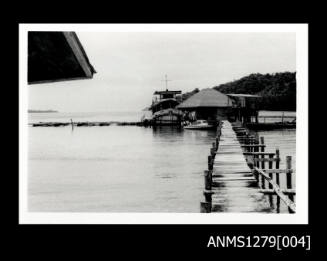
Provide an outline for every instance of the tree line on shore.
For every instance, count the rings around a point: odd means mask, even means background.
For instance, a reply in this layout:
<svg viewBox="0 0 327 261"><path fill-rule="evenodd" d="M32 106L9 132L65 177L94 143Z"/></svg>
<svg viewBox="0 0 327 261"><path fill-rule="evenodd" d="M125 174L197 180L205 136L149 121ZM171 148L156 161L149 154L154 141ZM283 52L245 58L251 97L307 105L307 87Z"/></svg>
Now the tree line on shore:
<svg viewBox="0 0 327 261"><path fill-rule="evenodd" d="M280 72L282 73L268 74L261 74L259 73L251 74L240 79L215 86L213 88L225 94L231 93L238 94L255 94L261 96L258 100L258 106L260 110L265 110L296 111L296 72ZM186 99L198 92L199 92L198 87L191 92L185 93L182 96L182 100Z"/></svg>

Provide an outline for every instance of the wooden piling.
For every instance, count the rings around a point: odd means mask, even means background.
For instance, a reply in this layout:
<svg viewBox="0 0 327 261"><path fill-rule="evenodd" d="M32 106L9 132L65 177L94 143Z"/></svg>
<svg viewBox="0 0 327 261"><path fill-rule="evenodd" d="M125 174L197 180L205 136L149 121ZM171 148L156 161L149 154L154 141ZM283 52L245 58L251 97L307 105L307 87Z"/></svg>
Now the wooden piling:
<svg viewBox="0 0 327 261"><path fill-rule="evenodd" d="M287 189L291 189L292 187L292 175L291 171L287 171L286 176L286 183ZM286 168L287 170L291 170L292 158L291 156L286 156Z"/></svg>
<svg viewBox="0 0 327 261"><path fill-rule="evenodd" d="M291 156L287 156L286 159L286 168L288 171L286 173L286 183L287 189L292 189L292 170L291 172L292 165L292 158ZM294 197L291 193L289 196L288 194L289 199L292 201L294 201ZM292 212L292 210L291 212L289 208L289 212L293 213Z"/></svg>
<svg viewBox="0 0 327 261"><path fill-rule="evenodd" d="M271 206L273 207L273 196L271 195L269 195L269 201ZM273 167L273 161L269 161L268 164L268 169L272 169ZM271 180L273 180L273 173L270 173L268 174ZM270 182L268 186L269 189L273 189L273 187ZM269 158L273 159L271 158L273 158L273 154L272 154L268 156L270 157Z"/></svg>
<svg viewBox="0 0 327 261"><path fill-rule="evenodd" d="M264 144L264 137L262 137L264 136L260 137L260 141L261 145L265 145ZM261 152L264 152L265 151L265 147L263 146L261 148Z"/></svg>
<svg viewBox="0 0 327 261"><path fill-rule="evenodd" d="M273 167L273 161L269 161L268 164L268 169L272 169ZM273 173L269 173L269 176L272 180L273 178ZM269 159L270 157L272 160L273 156L274 155L269 155ZM269 186L269 188L272 188L272 186Z"/></svg>
<svg viewBox="0 0 327 261"><path fill-rule="evenodd" d="M203 195L204 193L205 201L206 202L212 203L212 196L213 192L210 190L204 190Z"/></svg>
<svg viewBox="0 0 327 261"><path fill-rule="evenodd" d="M212 171L210 170L205 170L204 173L205 189L207 190L211 190L212 186Z"/></svg>
<svg viewBox="0 0 327 261"><path fill-rule="evenodd" d="M279 149L276 149L276 158L278 159L275 164L275 169L279 169L279 158L280 156ZM277 196L276 201L276 207L277 213L280 213L280 197ZM280 185L280 177L278 172L275 173L276 177L276 183L279 187Z"/></svg>
<svg viewBox="0 0 327 261"><path fill-rule="evenodd" d="M276 149L276 158L278 159L275 164L275 169L279 169L279 164L280 158L279 154L280 155L279 149ZM276 184L279 185L280 185L280 178L279 173L276 173Z"/></svg>
<svg viewBox="0 0 327 261"><path fill-rule="evenodd" d="M208 170L212 170L213 168L212 160L212 156L210 154L208 157Z"/></svg>
<svg viewBox="0 0 327 261"><path fill-rule="evenodd" d="M266 180L264 176L263 175L259 175L261 176L261 188L264 189L265 189L265 180Z"/></svg>
<svg viewBox="0 0 327 261"><path fill-rule="evenodd" d="M74 124L72 118L71 121L72 131L74 128Z"/></svg>
<svg viewBox="0 0 327 261"><path fill-rule="evenodd" d="M215 148L211 148L210 151L210 153L213 159L214 159L215 155Z"/></svg>
<svg viewBox="0 0 327 261"><path fill-rule="evenodd" d="M200 212L203 213L210 213L211 211L211 202L200 202Z"/></svg>
<svg viewBox="0 0 327 261"><path fill-rule="evenodd" d="M292 189L292 173L291 169L292 165L292 158L291 156L287 156L286 159L286 170L289 170L286 173L286 183L287 189ZM288 197L292 202L294 202L294 198L293 194L289 194ZM288 209L290 213L294 213L289 207Z"/></svg>
<svg viewBox="0 0 327 261"><path fill-rule="evenodd" d="M213 148L215 152L216 150L216 143L214 141L212 144L212 148Z"/></svg>

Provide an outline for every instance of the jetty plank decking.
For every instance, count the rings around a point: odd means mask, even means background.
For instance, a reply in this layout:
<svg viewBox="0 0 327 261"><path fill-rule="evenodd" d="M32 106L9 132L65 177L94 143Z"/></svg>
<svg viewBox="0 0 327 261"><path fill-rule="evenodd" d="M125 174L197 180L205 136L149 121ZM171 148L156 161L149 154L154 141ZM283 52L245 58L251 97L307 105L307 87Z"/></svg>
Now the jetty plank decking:
<svg viewBox="0 0 327 261"><path fill-rule="evenodd" d="M232 124L228 121L221 121L217 128L217 133L216 142L213 143L208 158L208 170L204 171L205 185L204 195L206 201L200 203L201 212L209 213L214 212L248 212L265 213L280 212L280 203L282 201L287 206L290 213L295 213L296 207L294 201L296 193L292 186L292 175L294 172L291 168L291 156L286 156L287 166L285 170L279 169L280 158L278 149L274 152L265 152L264 137L258 137L254 135L249 135L248 130L237 123ZM285 173L287 182L287 188L280 188L280 175Z"/></svg>
<svg viewBox="0 0 327 261"><path fill-rule="evenodd" d="M257 186L257 182L253 175L251 170L248 166L246 161L240 144L230 122L226 121L223 121L219 146L219 149L216 154L213 166L212 182L214 187L213 189L214 193L212 196L212 212L220 211L227 212L271 212L272 210L263 193L261 193Z"/></svg>

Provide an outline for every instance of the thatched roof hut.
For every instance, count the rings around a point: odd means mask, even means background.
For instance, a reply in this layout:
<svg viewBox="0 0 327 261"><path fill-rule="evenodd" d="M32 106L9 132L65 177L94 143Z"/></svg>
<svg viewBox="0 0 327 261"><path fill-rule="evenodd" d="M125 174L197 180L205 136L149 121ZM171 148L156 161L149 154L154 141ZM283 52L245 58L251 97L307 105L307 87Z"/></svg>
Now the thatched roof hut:
<svg viewBox="0 0 327 261"><path fill-rule="evenodd" d="M195 94L177 106L178 109L184 110L188 110L200 108L223 108L230 107L232 106L232 102L230 98L226 95L214 89L210 88L206 88Z"/></svg>

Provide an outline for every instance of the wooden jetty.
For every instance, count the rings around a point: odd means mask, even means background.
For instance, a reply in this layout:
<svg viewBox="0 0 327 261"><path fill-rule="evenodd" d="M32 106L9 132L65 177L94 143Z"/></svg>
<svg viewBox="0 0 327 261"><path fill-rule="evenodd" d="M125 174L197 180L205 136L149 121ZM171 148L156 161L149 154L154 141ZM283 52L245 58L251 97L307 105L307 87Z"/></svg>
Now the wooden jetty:
<svg viewBox="0 0 327 261"><path fill-rule="evenodd" d="M212 212L248 212L265 213L280 212L280 203L282 202L287 206L290 213L294 213L296 208L294 203L295 191L292 187L292 180L291 157L287 156L287 169L279 169L280 158L278 149L276 152L265 152L264 137L260 137L249 135L248 130L239 123L232 124L228 121L221 121L218 126L216 139L212 146L208 160L208 170L204 170L204 178L205 184L204 195L205 201L201 202L200 206L201 212L207 213ZM285 173L287 182L287 187L282 189L280 186L280 175Z"/></svg>

